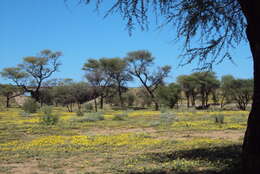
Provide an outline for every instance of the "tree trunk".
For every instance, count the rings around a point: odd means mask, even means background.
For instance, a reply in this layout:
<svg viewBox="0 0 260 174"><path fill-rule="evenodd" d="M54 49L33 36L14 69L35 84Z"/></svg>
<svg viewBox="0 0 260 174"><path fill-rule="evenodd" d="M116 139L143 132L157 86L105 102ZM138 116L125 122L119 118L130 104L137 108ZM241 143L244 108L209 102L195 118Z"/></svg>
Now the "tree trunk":
<svg viewBox="0 0 260 174"><path fill-rule="evenodd" d="M243 146L243 151L242 155L243 159L243 174L259 174L260 160L260 25L259 21L260 17L260 0L238 0L241 6L248 23L247 30L247 38L248 38L253 58L254 80L254 91L252 107L248 120L246 133L245 134Z"/></svg>
<svg viewBox="0 0 260 174"><path fill-rule="evenodd" d="M121 87L119 83L118 86L118 94L120 102L120 106L122 110L123 108L123 101Z"/></svg>
<svg viewBox="0 0 260 174"><path fill-rule="evenodd" d="M155 110L158 111L159 109L159 103L155 101L154 100L155 106Z"/></svg>
<svg viewBox="0 0 260 174"><path fill-rule="evenodd" d="M96 113L98 109L97 108L97 101L95 97L94 102L95 107L95 111Z"/></svg>
<svg viewBox="0 0 260 174"><path fill-rule="evenodd" d="M195 107L196 103L195 105L196 101L195 103L196 99L195 95L192 95L192 106Z"/></svg>
<svg viewBox="0 0 260 174"><path fill-rule="evenodd" d="M10 106L10 98L8 97L6 97L6 108L9 108Z"/></svg>
<svg viewBox="0 0 260 174"><path fill-rule="evenodd" d="M187 104L187 108L191 107L190 106L190 97L188 96L186 96Z"/></svg>
<svg viewBox="0 0 260 174"><path fill-rule="evenodd" d="M100 109L103 109L104 97L102 94L100 97Z"/></svg>

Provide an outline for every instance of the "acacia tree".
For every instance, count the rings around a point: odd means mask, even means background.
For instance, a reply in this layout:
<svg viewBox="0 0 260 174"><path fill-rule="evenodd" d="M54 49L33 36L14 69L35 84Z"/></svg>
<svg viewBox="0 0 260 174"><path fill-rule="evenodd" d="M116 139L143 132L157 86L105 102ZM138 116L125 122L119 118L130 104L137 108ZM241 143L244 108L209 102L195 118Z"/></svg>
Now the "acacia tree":
<svg viewBox="0 0 260 174"><path fill-rule="evenodd" d="M211 94L213 95L215 91L219 86L219 82L216 77L214 72L196 72L191 75L192 76L196 79L197 85L197 91L199 92L201 100L202 108L207 108L208 106L209 95Z"/></svg>
<svg viewBox="0 0 260 174"><path fill-rule="evenodd" d="M125 60L118 58L104 58L100 60L101 63L104 71L109 77L110 80L111 78L111 83L115 85L116 86L121 108L123 108L123 101L122 94L124 90L126 88L125 86L128 81L132 80L132 76L127 72L127 63Z"/></svg>
<svg viewBox="0 0 260 174"><path fill-rule="evenodd" d="M181 89L180 85L173 83L170 84L166 86L160 86L157 91L159 100L161 100L161 102L172 109L178 102L181 97Z"/></svg>
<svg viewBox="0 0 260 174"><path fill-rule="evenodd" d="M44 80L48 79L53 73L57 71L59 66L60 66L60 61L59 63L58 59L61 55L61 52L53 52L49 50L44 50L40 52L38 56L31 56L23 58L23 63L19 64L15 67L6 68L1 72L1 76L8 79L12 80L17 86L23 88L25 92L29 92L33 98L37 101L41 100L40 99L40 89Z"/></svg>
<svg viewBox="0 0 260 174"><path fill-rule="evenodd" d="M197 81L195 77L191 75L180 75L182 76L178 76L177 81L185 95L187 102L187 106L189 109L190 105L190 99L191 101L192 106L195 106L196 102L196 98L198 94L197 87Z"/></svg>
<svg viewBox="0 0 260 174"><path fill-rule="evenodd" d="M253 80L251 79L234 79L231 86L231 95L233 100L236 101L237 105L237 108L242 110L246 110L247 106L251 100L252 99L253 91Z"/></svg>
<svg viewBox="0 0 260 174"><path fill-rule="evenodd" d="M236 46L244 40L248 40L253 59L254 79L254 91L252 107L248 120L248 124L243 145L243 173L258 174L260 163L260 117L258 116L260 113L260 34L260 25L259 21L260 15L260 0L171 0L155 0L151 1L141 0L116 0L106 14L107 15L116 12L121 13L124 21L125 19L130 32L135 26L135 24L139 24L144 30L149 22L149 14L151 14L151 10L155 12L155 15L162 17L166 24L173 25L176 29L177 37L183 40L186 53L182 54L187 58L184 64L189 63L198 57L201 66L205 68L211 67L213 63L220 62L225 58L230 58L229 49ZM85 0L79 2L89 3L95 1L98 7L105 1L95 0ZM196 38L196 44L200 47L192 47L192 43ZM197 44L198 37L201 42Z"/></svg>
<svg viewBox="0 0 260 174"><path fill-rule="evenodd" d="M95 60L97 59L88 59L86 63L84 64L82 69L85 71L85 77L89 83L92 87L93 91L95 107L95 111L97 112L97 97L101 96L100 97L101 101L100 102L100 109L103 109L103 100L106 96L108 92L108 86L112 85L111 84L111 79L109 75L104 71L103 62L102 64L101 59Z"/></svg>
<svg viewBox="0 0 260 174"><path fill-rule="evenodd" d="M10 106L10 101L11 99L21 95L24 93L23 89L13 85L7 85L1 84L0 87L0 95L3 95L6 99L6 107L9 108Z"/></svg>
<svg viewBox="0 0 260 174"><path fill-rule="evenodd" d="M221 77L220 87L221 91L220 95L221 95L220 103L220 107L222 108L227 104L231 102L232 98L232 85L235 79L234 78L232 75L226 75Z"/></svg>
<svg viewBox="0 0 260 174"><path fill-rule="evenodd" d="M155 92L159 85L163 84L163 80L167 77L171 69L171 67L166 65L166 66L161 67L160 66L156 72L152 72L150 68L153 64L154 58L150 52L143 50L139 50L141 51L136 51L130 52L128 53L126 58L125 58L128 63L128 71L130 74L138 79L151 98L155 106L155 110L159 110L159 103L157 99L156 100Z"/></svg>

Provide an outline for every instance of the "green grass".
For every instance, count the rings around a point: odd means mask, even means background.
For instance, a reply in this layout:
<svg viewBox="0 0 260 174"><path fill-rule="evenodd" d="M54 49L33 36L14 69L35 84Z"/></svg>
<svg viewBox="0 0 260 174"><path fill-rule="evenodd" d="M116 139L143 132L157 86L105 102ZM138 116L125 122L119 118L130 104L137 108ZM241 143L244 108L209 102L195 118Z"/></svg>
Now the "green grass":
<svg viewBox="0 0 260 174"><path fill-rule="evenodd" d="M213 174L217 173L222 174L234 174L239 172L241 148L243 134L246 126L247 112L237 111L231 111L209 112L205 111L191 112L170 111L169 115L162 113L148 110L123 112L119 111L105 111L101 113L104 119L94 119L91 121L83 119L75 114L66 112L61 108L55 108L53 113L60 117L59 122L55 125L44 125L40 123L42 113L38 113L24 117L19 113L23 112L19 109L12 109L0 112L0 173L26 173L27 170L31 173L52 173L56 174L67 173L83 174L94 173L155 174L166 174L170 173L179 174ZM224 124L215 123L215 115L223 115L224 119ZM121 119L122 114L127 115Z"/></svg>

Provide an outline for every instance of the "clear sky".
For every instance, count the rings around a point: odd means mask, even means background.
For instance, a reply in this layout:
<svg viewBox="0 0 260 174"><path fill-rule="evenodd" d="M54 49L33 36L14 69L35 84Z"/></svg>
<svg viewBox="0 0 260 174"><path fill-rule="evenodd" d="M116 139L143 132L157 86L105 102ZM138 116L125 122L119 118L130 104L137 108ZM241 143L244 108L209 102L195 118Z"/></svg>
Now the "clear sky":
<svg viewBox="0 0 260 174"><path fill-rule="evenodd" d="M151 51L156 59L154 63L158 66L169 64L173 67L170 78L167 80L170 82L174 81L178 75L187 74L192 73L197 64L194 63L184 67L178 67L179 59L177 58L180 53L181 48L181 44L172 42L174 33L171 29L167 28L159 30L154 26L150 27L149 31L142 31L138 29L134 31L132 36L129 36L124 23L120 17L116 15L103 19L103 13L95 13L93 6L86 6L77 4L75 0L68 0L72 2L65 5L64 0L0 0L0 19L1 23L0 32L0 70L6 67L11 67L22 62L22 58L26 56L33 56L44 49L50 49L53 51L60 51L64 53L61 59L62 64L58 72L52 76L56 78L72 78L78 81L83 80L84 73L81 69L87 58L114 57L124 57L127 52L143 49ZM216 65L214 69L218 77L227 74L231 74L238 78L252 78L252 63L250 51L246 43L243 43L237 48L233 50L234 64L227 60L220 65ZM0 78L0 83L8 83L4 79Z"/></svg>

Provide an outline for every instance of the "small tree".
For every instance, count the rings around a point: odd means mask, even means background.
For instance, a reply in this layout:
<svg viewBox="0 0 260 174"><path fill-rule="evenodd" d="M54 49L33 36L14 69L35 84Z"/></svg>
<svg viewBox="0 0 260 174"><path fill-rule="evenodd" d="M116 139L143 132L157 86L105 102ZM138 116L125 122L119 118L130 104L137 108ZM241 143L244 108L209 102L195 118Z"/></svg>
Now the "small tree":
<svg viewBox="0 0 260 174"><path fill-rule="evenodd" d="M151 70L153 64L154 58L150 52L143 50L139 50L141 51L137 51L129 52L127 55L126 60L128 63L128 72L135 77L140 81L143 87L147 92L151 98L155 106L155 110L159 110L159 103L156 98L155 94L155 90L157 89L159 85L163 84L163 80L167 77L170 72L171 68L172 67L168 66L159 67L157 71L153 72Z"/></svg>
<svg viewBox="0 0 260 174"><path fill-rule="evenodd" d="M220 91L221 89L220 94L221 97L220 102L220 107L223 108L224 106L232 101L232 89L234 81L235 80L233 76L231 75L224 75L226 76L222 76L220 84Z"/></svg>
<svg viewBox="0 0 260 174"><path fill-rule="evenodd" d="M251 79L237 79L233 81L231 89L232 97L234 101L236 101L238 109L245 110L247 106L252 99L253 93L253 80Z"/></svg>
<svg viewBox="0 0 260 174"><path fill-rule="evenodd" d="M23 89L13 85L0 85L0 95L4 96L6 100L6 107L9 108L10 106L10 101L11 99L21 95L25 92L24 91Z"/></svg>
<svg viewBox="0 0 260 174"><path fill-rule="evenodd" d="M159 88L157 94L158 92L158 97L162 104L164 104L169 107L172 108L176 105L181 97L181 88L178 84L172 83L167 86L162 86Z"/></svg>
<svg viewBox="0 0 260 174"><path fill-rule="evenodd" d="M53 73L57 71L60 64L58 60L58 59L61 55L61 52L53 52L49 50L44 50L40 52L38 56L31 56L23 58L23 63L18 65L16 66L18 67L5 68L1 73L2 77L12 80L17 86L23 88L25 92L29 92L33 98L37 101L41 100L40 99L40 89L44 80L48 79Z"/></svg>

